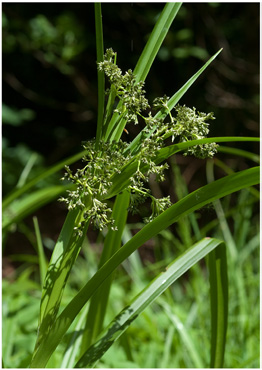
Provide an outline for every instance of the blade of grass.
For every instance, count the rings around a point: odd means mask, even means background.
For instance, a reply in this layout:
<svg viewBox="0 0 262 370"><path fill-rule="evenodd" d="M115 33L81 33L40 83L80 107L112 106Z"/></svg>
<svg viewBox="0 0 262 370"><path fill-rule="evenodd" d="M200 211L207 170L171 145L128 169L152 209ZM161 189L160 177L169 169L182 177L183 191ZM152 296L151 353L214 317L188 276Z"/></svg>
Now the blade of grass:
<svg viewBox="0 0 262 370"><path fill-rule="evenodd" d="M44 250L41 237L38 221L37 217L34 216L33 219L34 227L36 236L37 244L38 255L40 271L40 277L41 287L43 288L45 277L47 270L47 265L45 257Z"/></svg>
<svg viewBox="0 0 262 370"><path fill-rule="evenodd" d="M15 335L14 335L17 325L17 320L15 315L8 315L8 314L4 312L7 308L11 312L13 311L10 306L10 302L3 302L2 311L2 318L3 322L2 329L2 361L5 361L7 367L11 367L9 364L10 360L12 357L12 353L16 352L15 351L14 349L15 343ZM5 368L4 364L2 368ZM3 295L3 290L2 293Z"/></svg>
<svg viewBox="0 0 262 370"><path fill-rule="evenodd" d="M161 272L140 294L133 299L129 306L122 310L106 329L99 341L89 348L74 367L78 368L90 368L94 367L96 363L112 345L124 332L147 306L148 306L172 284L190 268L215 248L223 242L215 239L205 238L191 247L183 254L176 259L167 267L165 272Z"/></svg>
<svg viewBox="0 0 262 370"><path fill-rule="evenodd" d="M219 146L218 151L224 153L233 155L240 156L247 159L251 160L257 164L261 163L260 162L260 158L259 155L256 154L248 151L236 148L223 146Z"/></svg>
<svg viewBox="0 0 262 370"><path fill-rule="evenodd" d="M238 207L230 208L230 210L225 213L226 218L228 218L233 216L237 213L235 212L241 212L243 208L251 206L252 204L256 202L257 201L253 199L248 203L243 205L243 204L236 206ZM210 222L200 229L200 232L201 238L210 233L210 230L214 229L219 224L219 220L215 219L211 221ZM193 239L194 241L198 240L195 236ZM257 189L253 188L251 189L255 189L255 190ZM250 188L246 189L249 190Z"/></svg>
<svg viewBox="0 0 262 370"><path fill-rule="evenodd" d="M239 307L243 323L244 328L248 321L247 293L245 287L245 278L243 272L240 268L238 262L238 252L241 247L239 244L237 247L235 239L232 234L226 218L224 212L222 205L220 200L216 200L213 204L216 212L220 227L224 239L227 244L230 253L229 255L231 262L234 267L234 274L236 285L236 289L239 299L240 303ZM213 170L213 162L208 160L207 165L207 177L208 181L213 181L214 177ZM236 226L236 218L234 221Z"/></svg>
<svg viewBox="0 0 262 370"><path fill-rule="evenodd" d="M129 256L144 243L175 222L180 218L194 211L215 200L242 189L259 183L259 175L260 177L259 167L255 167L225 177L200 188L179 201L157 217L141 230L104 264L71 301L53 324L49 333L44 337L42 342L35 352L30 367L44 367L49 358L72 323L76 316L89 299L106 278Z"/></svg>
<svg viewBox="0 0 262 370"><path fill-rule="evenodd" d="M230 142L255 141L259 142L259 138L253 137L215 137L211 138L207 138L199 140L193 140L172 145L160 149L155 158L154 161L158 164L165 160L174 154L187 149L193 146L198 145L215 142ZM133 160L121 169L121 173L116 175L112 177L112 186L105 198L108 199L115 195L129 184L130 180L129 181L130 177L134 174L137 169L137 161ZM144 170L143 164L141 167Z"/></svg>
<svg viewBox="0 0 262 370"><path fill-rule="evenodd" d="M188 217L186 217L178 221L178 226L177 231L180 237L182 243L185 247L191 245L192 245L191 228L194 225L196 229L194 233L194 234L198 235L197 240L201 239L197 223L194 213L187 218ZM184 179L181 173L181 170L179 166L175 163L173 163L173 161L175 162L175 157L176 156L172 157L172 169L173 170L174 178L172 186L174 187L175 193L178 198L178 200L181 199L188 194L188 190Z"/></svg>
<svg viewBox="0 0 262 370"><path fill-rule="evenodd" d="M32 168L38 157L38 154L34 152L33 152L30 157L25 166L20 176L17 184L17 188L21 188L26 182L26 180Z"/></svg>
<svg viewBox="0 0 262 370"><path fill-rule="evenodd" d="M232 257L233 261L236 261L238 253L234 238L233 237L226 219L223 208L219 199L212 203L215 209L218 220L219 220L220 228L223 234L223 237L229 249L231 257ZM209 160L206 163L206 167L207 181L210 183L214 181L214 174L213 170L214 162L215 161Z"/></svg>
<svg viewBox="0 0 262 370"><path fill-rule="evenodd" d="M79 348L81 344L82 337L87 313L87 308L89 307L86 307L81 313L78 318L78 321L68 343L68 345L63 357L63 360L61 364L61 368L73 368L73 366L76 360L77 356L79 352Z"/></svg>
<svg viewBox="0 0 262 370"><path fill-rule="evenodd" d="M170 327L167 334L165 343L164 350L162 358L160 367L163 368L163 369L168 367L169 363L170 354L172 353L172 347L174 334L175 330L174 326L170 326Z"/></svg>
<svg viewBox="0 0 262 370"><path fill-rule="evenodd" d="M137 82L141 81L145 81L148 74L160 47L164 40L172 23L176 16L182 4L183 3L167 3L164 7L162 11L143 51L140 57L134 70L134 74L136 77ZM122 135L123 131L126 121L122 120L117 126L117 128L115 124L118 118L118 114L114 114L110 122L104 139L108 141L109 137L111 141L115 140L118 141Z"/></svg>
<svg viewBox="0 0 262 370"><path fill-rule="evenodd" d="M193 140L176 144L169 146L160 149L157 155L157 163L161 162L170 156L178 152L179 151L184 150L192 146L215 142L240 142L244 141L251 142L259 142L261 138L257 137L240 137L237 136L233 137L218 137L208 138L197 140Z"/></svg>
<svg viewBox="0 0 262 370"><path fill-rule="evenodd" d="M31 214L42 206L55 199L56 199L68 189L69 189L69 186L52 186L38 190L30 194L23 198L13 202L8 209L7 208L3 214L2 230L5 231L11 224L19 222L27 216Z"/></svg>
<svg viewBox="0 0 262 370"><path fill-rule="evenodd" d="M252 226L253 207L248 205L253 198L253 196L246 190L242 190L239 194L238 199L238 203L246 206L242 208L243 212L239 212L235 215L234 219L235 223L234 228L234 232L233 236L237 246L238 246L239 251L243 251L242 250L245 246L249 238L250 234L250 230Z"/></svg>
<svg viewBox="0 0 262 370"><path fill-rule="evenodd" d="M230 174L234 173L234 171L222 161L217 158L214 158L214 164L222 169L226 174ZM260 198L260 191L253 187L250 187L248 190L251 194L257 198L258 201Z"/></svg>
<svg viewBox="0 0 262 370"><path fill-rule="evenodd" d="M254 236L251 240L249 240L245 247L239 254L239 265L240 265L244 264L246 260L250 257L251 253L260 246L260 235L258 232L258 234Z"/></svg>
<svg viewBox="0 0 262 370"><path fill-rule="evenodd" d="M179 333L180 336L183 342L194 368L203 368L205 367L199 351L196 347L189 334L188 331L179 318L179 317L172 312L169 305L164 301L161 301L160 305L163 307L167 315L172 323Z"/></svg>
<svg viewBox="0 0 262 370"><path fill-rule="evenodd" d="M225 349L228 315L228 289L227 266L226 249L224 244L222 244L208 255L208 259L210 286L211 319L211 352L210 368L222 368L223 366Z"/></svg>
<svg viewBox="0 0 262 370"><path fill-rule="evenodd" d="M141 81L145 81L148 74L155 58L177 14L183 2L178 2L176 3L166 3L165 7L161 13L144 49L138 61L134 70L134 73L138 82Z"/></svg>
<svg viewBox="0 0 262 370"><path fill-rule="evenodd" d="M98 109L96 139L96 150L98 149L99 143L102 137L103 125L104 108L105 96L105 83L104 72L97 70L98 82ZM103 39L103 29L102 20L101 3L94 3L95 15L95 20L96 40L97 62L103 61L104 50Z"/></svg>

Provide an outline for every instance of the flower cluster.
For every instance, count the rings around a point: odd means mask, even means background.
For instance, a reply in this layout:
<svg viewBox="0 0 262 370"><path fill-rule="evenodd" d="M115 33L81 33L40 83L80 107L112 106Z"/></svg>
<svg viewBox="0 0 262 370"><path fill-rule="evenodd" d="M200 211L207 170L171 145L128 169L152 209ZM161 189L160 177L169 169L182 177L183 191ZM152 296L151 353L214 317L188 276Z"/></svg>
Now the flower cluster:
<svg viewBox="0 0 262 370"><path fill-rule="evenodd" d="M143 111L150 107L147 100L144 95L146 90L143 90L144 82L137 82L133 73L132 70L128 70L124 75L120 68L116 64L116 53L111 49L107 49L103 61L98 63L98 70L103 71L108 78L110 83L114 88L117 96L122 102L121 108L114 111L120 114L124 115L127 122L133 122L136 124L139 122L137 116Z"/></svg>
<svg viewBox="0 0 262 370"><path fill-rule="evenodd" d="M83 147L87 150L87 154L83 158L83 162L87 162L82 169L79 169L73 174L69 167L65 166L66 172L62 180L67 179L76 185L74 190L67 191L69 196L60 198L60 201L64 201L67 205L69 210L79 208L83 210L83 218L91 220L96 228L102 230L106 227L109 227L115 231L114 221L111 217L112 209L103 201L104 195L108 193L112 183L112 176L121 172L121 168L136 159L137 169L130 179L130 183L127 186L131 194L131 200L129 209L134 213L138 211L138 205L144 202L146 198L150 198L152 202L152 207L153 213L151 219L159 214L157 211L163 210L163 201L156 199L151 195L150 190L144 187L149 180L150 174L156 174L156 180L162 181L164 177L163 171L169 166L167 164L161 165L157 165L150 159L146 155L151 152L149 146L149 153L144 146L143 153L145 157L141 163L139 159L141 155L133 157L126 153L127 144L123 141L108 143L100 141L99 150L95 150L95 142L94 140L83 143ZM75 229L81 236L84 222L80 222ZM172 204L166 200L164 205L168 206Z"/></svg>
<svg viewBox="0 0 262 370"><path fill-rule="evenodd" d="M114 220L110 218L112 210L106 203L101 200L108 191L112 184L111 179L112 175L119 172L122 165L129 160L129 156L122 154L128 145L121 141L117 143L109 143L101 142L98 150L95 149L95 140L82 143L87 152L82 161L87 163L82 169L78 169L74 175L68 166L65 167L66 172L62 180L68 179L76 185L75 190L68 191L68 198L60 198L60 201L66 202L69 210L76 208L80 208L83 209L83 218L92 220L94 225L101 230L105 227L110 227L115 230ZM77 228L80 234L83 225L81 224L77 226Z"/></svg>
<svg viewBox="0 0 262 370"><path fill-rule="evenodd" d="M179 136L180 138L179 142L183 142L191 140L204 139L208 135L209 131L209 125L206 121L215 119L212 112L207 114L202 112L197 113L195 108L191 109L185 106L180 106L178 105L175 109L178 115L175 117L174 136ZM209 157L212 158L217 151L218 144L214 143L208 143L210 144L197 145L190 148L185 151L184 155L193 155L198 158L205 158Z"/></svg>
<svg viewBox="0 0 262 370"><path fill-rule="evenodd" d="M196 112L196 109L178 105L174 108L176 115L172 115L168 108L167 102L169 98L166 96L155 99L154 106L161 110L167 110L168 112L169 120L165 121L162 119L156 119L150 115L145 120L147 127L147 133L154 128L154 131L151 135L151 139L154 143L154 149L162 147L165 141L168 137L172 137L172 141L178 138L178 142L183 142L193 140L205 139L209 132L209 123L206 121L215 119L212 112L207 114L202 112ZM208 144L196 145L185 150L184 155L193 155L198 158L202 158L213 157L217 150L218 145L215 143L210 143Z"/></svg>
<svg viewBox="0 0 262 370"><path fill-rule="evenodd" d="M209 125L207 121L215 119L212 113L206 114L184 106L176 105L174 117L168 107L169 98L165 96L155 99L153 103L154 108L166 113L153 117L150 111L146 117L141 114L150 106L144 95L143 82L138 82L130 69L124 75L116 63L116 53L111 49L107 49L103 62L98 63L98 69L104 72L110 83L110 94L114 91L114 96L118 97L120 101L117 112L129 122L138 123L138 115L143 119L146 125L139 145L133 153L128 150L128 145L122 141L114 142L105 142L101 140L98 146L94 140L87 142L83 145L87 152L83 159L85 163L83 168L77 170L74 175L68 166L64 177L75 184L75 190L69 191L68 197L60 199L66 202L69 209L79 208L83 210L83 219L75 229L81 235L86 219L91 220L95 226L101 230L107 226L115 230L114 221L111 216L112 210L104 200L110 191L113 177L131 164L135 169L126 186L131 195L129 209L133 213L138 211L140 205L147 199L151 200L152 213L145 221L150 222L157 216L171 205L169 197L156 199L145 185L153 174L157 182L165 179L164 172L168 167L167 163L159 165L156 164L157 153L165 144L167 138L172 137L172 141L182 142L205 138L209 131ZM185 155L192 154L199 158L212 157L216 151L217 143L197 145L186 150ZM106 121L111 118L107 116Z"/></svg>

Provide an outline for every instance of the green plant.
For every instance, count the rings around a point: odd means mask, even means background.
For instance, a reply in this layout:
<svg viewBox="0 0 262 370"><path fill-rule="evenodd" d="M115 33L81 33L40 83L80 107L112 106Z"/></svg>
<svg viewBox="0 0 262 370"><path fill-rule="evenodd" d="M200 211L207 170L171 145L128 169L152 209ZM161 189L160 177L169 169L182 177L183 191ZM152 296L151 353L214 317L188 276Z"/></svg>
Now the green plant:
<svg viewBox="0 0 262 370"><path fill-rule="evenodd" d="M76 330L82 329L81 336L77 338L77 345L73 346L73 337L66 351L71 351L70 363L76 367L93 367L109 348L127 329L138 315L172 284L179 277L202 258L209 255L209 260L211 295L212 337L210 349L210 367L222 367L225 349L228 298L227 287L227 269L226 248L221 240L205 238L193 244L167 266L167 270L150 282L112 322L103 332L103 325L111 286L116 268L144 243L186 215L218 199L237 191L257 184L259 180L259 171L257 167L230 174L203 187L183 197L172 206L169 197L156 199L145 185L152 176L161 181L168 166L161 163L174 154L183 151L187 155L194 155L200 158L212 157L216 151L218 142L235 141L258 141L254 138L225 137L206 138L209 131L207 120L214 118L212 114L198 113L193 109L177 104L182 96L220 52L216 54L170 98L165 96L154 100L155 113L150 108L143 89L144 81L164 38L180 7L181 3L168 3L163 10L134 71L129 70L124 75L116 63L116 53L109 48L104 55L100 4L95 3L98 71L98 112L97 132L95 140L84 143L83 159L86 165L73 173L67 165L64 178L73 182L51 190L47 188L19 201L10 213L10 206L17 197L30 188L30 183L12 194L4 205L9 212L4 225L6 229L14 222L24 217L25 209L35 209L37 200L55 197L67 189L70 193L60 199L67 203L69 211L50 261L43 286L37 340L30 367L44 367L71 325L76 318ZM107 229L101 258L96 272L61 312L60 307L66 283L82 246L87 229L91 223L102 231ZM120 248L128 211L135 212L146 199L150 199L152 211L141 230ZM144 123L144 129L129 145L120 139L127 123L137 124L139 119ZM105 108L105 74L109 82L107 103ZM45 271L45 262L42 256L39 260L41 272ZM107 202L116 196L112 211ZM37 244L41 256L41 243ZM88 310L84 308L90 298Z"/></svg>

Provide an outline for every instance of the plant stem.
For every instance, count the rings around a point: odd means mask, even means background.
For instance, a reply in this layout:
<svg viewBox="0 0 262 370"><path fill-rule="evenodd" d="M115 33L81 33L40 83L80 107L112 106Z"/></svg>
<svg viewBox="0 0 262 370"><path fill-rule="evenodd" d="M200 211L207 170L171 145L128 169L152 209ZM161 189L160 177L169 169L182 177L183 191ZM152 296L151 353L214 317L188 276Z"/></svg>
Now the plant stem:
<svg viewBox="0 0 262 370"><path fill-rule="evenodd" d="M103 127L104 106L105 98L105 85L104 72L98 70L98 113L97 120L96 143L96 149L98 149L99 143L102 137ZM102 62L104 53L103 38L102 17L101 8L101 3L94 3L95 11L95 18L96 40L97 62Z"/></svg>

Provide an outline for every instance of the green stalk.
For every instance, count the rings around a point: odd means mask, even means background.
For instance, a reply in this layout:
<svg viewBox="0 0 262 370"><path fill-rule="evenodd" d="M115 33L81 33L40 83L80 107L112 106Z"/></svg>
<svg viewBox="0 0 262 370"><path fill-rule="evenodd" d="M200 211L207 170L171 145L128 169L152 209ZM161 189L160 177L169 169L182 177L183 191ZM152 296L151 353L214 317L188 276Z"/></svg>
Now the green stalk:
<svg viewBox="0 0 262 370"><path fill-rule="evenodd" d="M104 109L105 95L105 82L104 73L98 70L97 74L98 78L98 113L97 120L96 143L96 150L98 149L99 143L102 138L103 126ZM103 61L104 50L103 41L103 31L102 20L101 3L94 3L95 11L95 20L96 40L97 62Z"/></svg>
<svg viewBox="0 0 262 370"><path fill-rule="evenodd" d="M108 95L108 100L106 108L104 120L103 125L103 134L102 136L104 137L108 127L108 125L112 117L113 113L114 106L116 95L116 89L114 85L112 84L110 88L109 97ZM116 123L117 125L117 122Z"/></svg>
<svg viewBox="0 0 262 370"><path fill-rule="evenodd" d="M39 226L38 222L37 217L34 216L33 219L37 243L38 256L39 260L40 274L41 287L43 288L45 276L46 275L47 267L44 251L42 242L41 237Z"/></svg>
<svg viewBox="0 0 262 370"><path fill-rule="evenodd" d="M210 368L222 368L223 366L226 341L226 336L228 316L228 287L227 268L226 249L224 244L222 244L208 255L209 269L210 291L211 313L211 357Z"/></svg>
<svg viewBox="0 0 262 370"><path fill-rule="evenodd" d="M79 348L81 344L81 341L82 337L80 333L82 332L84 327L87 313L88 309L88 307L86 307L77 318L76 321L77 321L73 331L72 332L70 337L69 337L67 346L65 352L63 356L63 360L60 368L64 369L65 368L73 368L75 362L79 353Z"/></svg>

